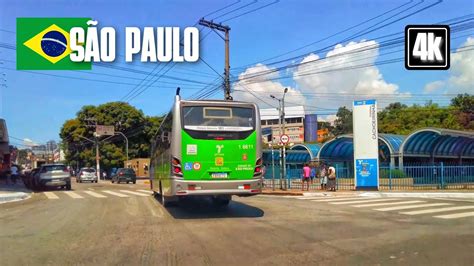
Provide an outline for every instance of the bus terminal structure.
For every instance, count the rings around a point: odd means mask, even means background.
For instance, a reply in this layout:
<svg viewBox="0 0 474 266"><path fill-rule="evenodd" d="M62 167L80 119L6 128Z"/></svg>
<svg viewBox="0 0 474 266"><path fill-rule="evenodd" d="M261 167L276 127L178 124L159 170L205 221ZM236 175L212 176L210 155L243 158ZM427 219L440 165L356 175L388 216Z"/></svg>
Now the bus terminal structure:
<svg viewBox="0 0 474 266"><path fill-rule="evenodd" d="M442 188L474 188L474 132L461 131L435 128L423 128L406 135L379 134L379 167L380 187L389 189L396 188L410 189L415 188L433 189ZM354 189L353 137L350 133L337 137L322 144L314 143L309 144L304 143L291 146L286 152L286 160L288 184L298 184L302 169L304 163L317 162L335 166L337 172L339 188ZM263 159L267 169L265 179L280 178L280 155L278 150L263 150Z"/></svg>

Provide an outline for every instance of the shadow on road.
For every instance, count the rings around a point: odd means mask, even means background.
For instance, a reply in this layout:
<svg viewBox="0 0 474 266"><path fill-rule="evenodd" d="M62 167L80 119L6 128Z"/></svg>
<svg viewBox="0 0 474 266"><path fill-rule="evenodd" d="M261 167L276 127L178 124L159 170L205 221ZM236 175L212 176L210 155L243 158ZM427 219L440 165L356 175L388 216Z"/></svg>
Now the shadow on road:
<svg viewBox="0 0 474 266"><path fill-rule="evenodd" d="M264 216L264 212L262 209L239 202L235 201L231 201L227 207L217 207L213 205L211 201L207 199L190 199L188 200L180 201L177 205L172 207L168 207L167 210L174 218L179 219L192 219L215 218L256 218Z"/></svg>

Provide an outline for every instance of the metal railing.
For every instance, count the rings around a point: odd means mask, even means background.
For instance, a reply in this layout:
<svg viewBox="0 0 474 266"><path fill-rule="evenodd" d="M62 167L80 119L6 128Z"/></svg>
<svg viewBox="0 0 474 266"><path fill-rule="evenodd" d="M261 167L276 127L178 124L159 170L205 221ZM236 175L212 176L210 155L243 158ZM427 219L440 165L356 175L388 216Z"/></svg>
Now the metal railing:
<svg viewBox="0 0 474 266"><path fill-rule="evenodd" d="M406 165L401 169L384 166L379 166L379 190L427 190L450 189L474 189L474 165L447 165L443 163L432 165ZM335 166L336 170L336 188L340 190L355 190L354 173L352 168L340 166ZM286 180L282 185L286 185L288 189L301 189L302 185L302 169L295 166L288 166ZM270 165L266 170L264 183L266 188L272 188L272 168ZM280 188L280 168L277 164L274 169L275 185L276 190ZM310 186L310 190L317 190L321 189L320 183L321 179L317 177L312 180Z"/></svg>

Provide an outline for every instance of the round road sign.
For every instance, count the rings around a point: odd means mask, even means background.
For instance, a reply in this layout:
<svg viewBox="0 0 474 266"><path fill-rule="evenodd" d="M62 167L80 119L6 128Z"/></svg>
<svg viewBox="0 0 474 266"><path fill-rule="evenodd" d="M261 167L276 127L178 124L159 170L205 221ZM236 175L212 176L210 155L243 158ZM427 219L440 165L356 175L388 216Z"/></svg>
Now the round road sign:
<svg viewBox="0 0 474 266"><path fill-rule="evenodd" d="M287 144L288 143L290 139L288 135L284 134L282 136L281 134L280 140L283 144Z"/></svg>

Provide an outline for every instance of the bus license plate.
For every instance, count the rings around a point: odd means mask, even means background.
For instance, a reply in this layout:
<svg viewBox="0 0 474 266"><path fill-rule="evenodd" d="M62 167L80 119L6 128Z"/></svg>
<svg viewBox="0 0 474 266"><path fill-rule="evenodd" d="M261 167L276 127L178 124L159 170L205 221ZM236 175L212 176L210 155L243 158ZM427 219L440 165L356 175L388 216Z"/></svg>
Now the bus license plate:
<svg viewBox="0 0 474 266"><path fill-rule="evenodd" d="M227 173L212 173L211 176L213 178L227 178Z"/></svg>

